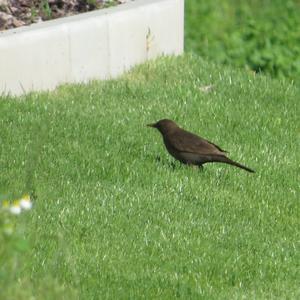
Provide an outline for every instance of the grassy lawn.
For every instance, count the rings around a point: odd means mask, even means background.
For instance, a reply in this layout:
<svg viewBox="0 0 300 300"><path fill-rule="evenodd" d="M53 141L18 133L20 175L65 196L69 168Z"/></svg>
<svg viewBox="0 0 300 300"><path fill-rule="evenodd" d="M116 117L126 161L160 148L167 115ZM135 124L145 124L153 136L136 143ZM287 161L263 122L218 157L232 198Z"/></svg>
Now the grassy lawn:
<svg viewBox="0 0 300 300"><path fill-rule="evenodd" d="M140 66L118 80L80 85L63 86L51 93L32 94L14 99L7 97L0 98L0 163L1 167L0 186L1 197L11 199L28 190L34 190L36 198L32 210L15 218L17 223L15 234L0 245L0 250L6 255L0 266L0 286L3 299L232 299L299 299L300 239L299 188L299 89L286 82L214 65L194 56L187 55L179 58L165 58ZM206 165L202 172L173 162L165 150L159 133L144 125L166 117L175 120L182 126L216 143L230 152L230 157L256 170L255 175L227 165L217 164ZM214 89L204 93L200 88L212 84ZM23 247L11 241L17 237L22 241Z"/></svg>

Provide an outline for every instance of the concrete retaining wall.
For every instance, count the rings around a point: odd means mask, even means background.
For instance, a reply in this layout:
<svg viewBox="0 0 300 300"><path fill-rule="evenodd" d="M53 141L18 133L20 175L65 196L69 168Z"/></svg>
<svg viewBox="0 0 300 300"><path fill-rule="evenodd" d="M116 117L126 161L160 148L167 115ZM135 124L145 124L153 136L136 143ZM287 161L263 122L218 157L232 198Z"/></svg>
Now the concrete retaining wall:
<svg viewBox="0 0 300 300"><path fill-rule="evenodd" d="M135 1L114 7L50 21L16 29L0 32L0 94L6 94L19 95L34 90L50 90L63 83L86 82L93 79L101 79L114 78L136 64L163 54L179 54L183 52L184 21L184 0L137 0Z"/></svg>

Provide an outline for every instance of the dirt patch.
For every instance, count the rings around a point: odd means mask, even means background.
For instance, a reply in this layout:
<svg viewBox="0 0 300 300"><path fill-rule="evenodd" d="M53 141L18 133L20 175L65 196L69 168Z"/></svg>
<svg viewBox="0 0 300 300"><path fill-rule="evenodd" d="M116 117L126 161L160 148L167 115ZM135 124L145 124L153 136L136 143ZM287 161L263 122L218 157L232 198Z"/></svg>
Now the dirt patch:
<svg viewBox="0 0 300 300"><path fill-rule="evenodd" d="M48 20L77 14L90 11L120 4L131 1L133 0L18 0L20 1L12 0L0 0L0 31L40 22Z"/></svg>

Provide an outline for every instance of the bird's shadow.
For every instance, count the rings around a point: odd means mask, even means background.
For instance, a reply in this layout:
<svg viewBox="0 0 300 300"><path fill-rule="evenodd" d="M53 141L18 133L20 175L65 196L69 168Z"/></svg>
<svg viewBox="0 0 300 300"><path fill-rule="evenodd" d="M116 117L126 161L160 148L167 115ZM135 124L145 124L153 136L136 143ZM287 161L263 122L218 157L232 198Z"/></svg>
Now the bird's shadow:
<svg viewBox="0 0 300 300"><path fill-rule="evenodd" d="M176 169L176 163L174 161L166 160L163 159L158 155L154 157L154 159L157 163L161 165L166 166L171 169L174 170Z"/></svg>
<svg viewBox="0 0 300 300"><path fill-rule="evenodd" d="M196 169L202 172L203 170L204 172L203 166L189 166L178 162L167 160L162 159L159 155L158 155L154 157L155 161L161 165L165 166L173 170L173 171L184 168L188 168L188 167Z"/></svg>

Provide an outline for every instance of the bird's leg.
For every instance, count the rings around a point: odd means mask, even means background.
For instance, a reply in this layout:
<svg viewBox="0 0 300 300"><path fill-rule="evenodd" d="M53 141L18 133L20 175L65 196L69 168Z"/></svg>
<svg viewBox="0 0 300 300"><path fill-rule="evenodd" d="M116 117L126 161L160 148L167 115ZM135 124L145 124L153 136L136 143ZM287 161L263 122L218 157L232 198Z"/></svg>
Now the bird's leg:
<svg viewBox="0 0 300 300"><path fill-rule="evenodd" d="M201 172L204 171L204 168L202 164L201 164L197 166L199 167L198 168Z"/></svg>
<svg viewBox="0 0 300 300"><path fill-rule="evenodd" d="M174 170L175 170L176 164L172 161L170 164L171 168Z"/></svg>
<svg viewBox="0 0 300 300"><path fill-rule="evenodd" d="M190 164L192 163L187 163L187 164L189 167L194 169L194 170L198 169L199 166L198 165Z"/></svg>

